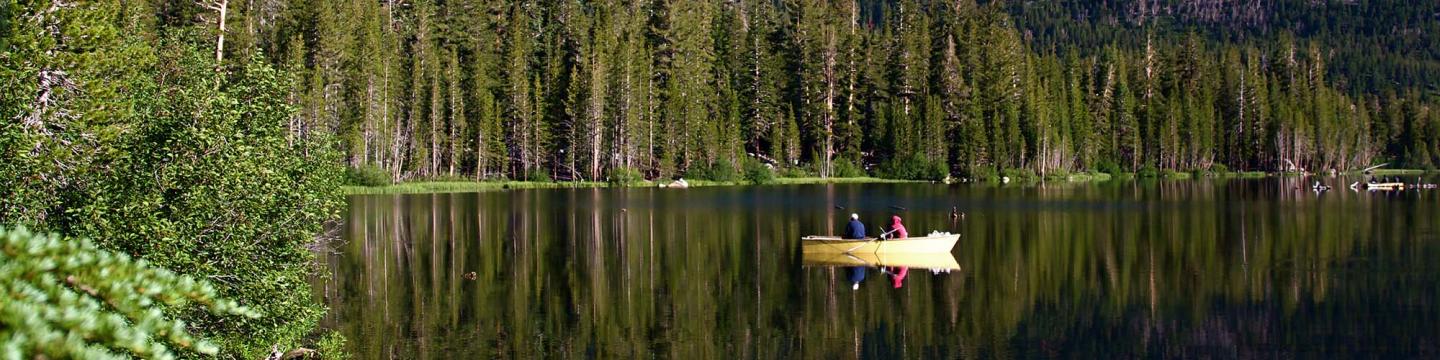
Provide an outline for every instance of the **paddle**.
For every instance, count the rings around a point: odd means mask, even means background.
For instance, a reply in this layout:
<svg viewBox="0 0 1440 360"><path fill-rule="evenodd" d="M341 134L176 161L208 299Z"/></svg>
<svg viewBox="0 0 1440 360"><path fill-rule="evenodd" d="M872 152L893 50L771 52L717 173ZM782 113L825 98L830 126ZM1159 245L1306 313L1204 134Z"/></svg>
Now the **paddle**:
<svg viewBox="0 0 1440 360"><path fill-rule="evenodd" d="M893 230L882 232L882 233L879 238L882 239L888 239L888 235L893 233L897 231L897 229L891 229Z"/></svg>

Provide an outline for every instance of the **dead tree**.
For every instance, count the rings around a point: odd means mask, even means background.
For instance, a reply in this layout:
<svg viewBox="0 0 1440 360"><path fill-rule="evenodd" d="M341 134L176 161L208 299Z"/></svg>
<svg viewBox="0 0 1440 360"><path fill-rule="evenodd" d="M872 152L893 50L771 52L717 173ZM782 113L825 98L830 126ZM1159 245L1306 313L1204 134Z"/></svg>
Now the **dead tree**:
<svg viewBox="0 0 1440 360"><path fill-rule="evenodd" d="M215 20L218 30L216 51L215 58L217 65L223 60L223 51L225 39L225 35L227 31L226 26L226 21L228 9L228 0L197 0L196 4L206 9L214 11L218 13L218 19Z"/></svg>

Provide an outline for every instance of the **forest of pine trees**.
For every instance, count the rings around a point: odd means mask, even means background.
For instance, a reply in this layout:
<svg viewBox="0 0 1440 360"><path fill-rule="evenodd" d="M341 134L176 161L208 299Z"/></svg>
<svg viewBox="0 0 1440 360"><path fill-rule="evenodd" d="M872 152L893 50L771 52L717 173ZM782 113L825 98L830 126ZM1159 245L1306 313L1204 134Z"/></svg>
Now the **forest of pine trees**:
<svg viewBox="0 0 1440 360"><path fill-rule="evenodd" d="M1440 162L1440 112L1433 111L1434 35L1409 33L1408 27L1317 29L1303 18L1274 12L1332 14L1345 2L1276 1L1238 4L1210 1L1122 1L1112 9L1038 9L1002 2L904 0L552 1L468 0L294 1L231 1L225 50L233 60L259 52L300 79L292 97L302 106L299 128L322 126L336 131L349 166L381 168L395 180L434 178L603 180L615 169L638 171L648 178L669 178L756 161L822 176L849 176L857 169L935 167L960 177L980 177L1017 169L1043 175L1082 171L1193 170L1308 171L1351 170L1386 161L1405 167L1430 168ZM1334 33L1365 32L1349 39L1398 39L1373 47L1391 49L1371 74ZM1373 5L1387 11L1431 11L1432 6L1401 3ZM205 8L178 7L160 19L202 16ZM1072 11L1090 15L1039 21L1037 15ZM1405 81L1372 81L1380 71ZM1335 61L1344 61L1347 71L1330 71ZM1167 15L1180 21L1146 20Z"/></svg>

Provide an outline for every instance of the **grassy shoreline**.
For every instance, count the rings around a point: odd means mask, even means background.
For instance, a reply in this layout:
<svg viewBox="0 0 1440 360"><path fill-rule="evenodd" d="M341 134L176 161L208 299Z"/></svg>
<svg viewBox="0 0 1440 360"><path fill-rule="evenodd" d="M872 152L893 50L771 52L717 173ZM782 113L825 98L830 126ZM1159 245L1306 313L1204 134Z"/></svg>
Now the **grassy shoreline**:
<svg viewBox="0 0 1440 360"><path fill-rule="evenodd" d="M515 189L592 188L626 187L641 188L658 186L659 182L643 181L625 185L588 181L573 182L539 181L497 181L441 180L407 182L381 186L342 186L342 193L346 195L373 195L501 191ZM853 177L835 178L801 177L797 178L775 178L764 185L852 184L895 183L932 183L927 181L887 179L872 177ZM1064 175L1048 175L1043 178L1012 179L1012 182L1064 182L1077 183L1141 179L1136 173L1111 174L1082 172ZM1297 176L1293 174L1253 172L1208 173L1202 176L1187 172L1168 172L1158 175L1154 179L1181 180L1204 178L1231 179ZM748 181L715 181L686 179L690 187L737 186L753 185ZM1373 172L1377 176L1427 175L1437 173L1433 171L1413 169L1380 169ZM1357 176L1363 174L1356 172L1343 172L1344 176ZM993 181L977 181L972 183L998 183Z"/></svg>
<svg viewBox="0 0 1440 360"><path fill-rule="evenodd" d="M342 186L342 192L346 195L363 195L474 192L497 191L517 189L586 188L628 187L638 188L649 187L656 187L661 183L652 181L642 181L624 185L602 182L582 181L578 182L508 181L417 181L381 186ZM775 178L764 185L840 184L871 183L925 183L929 181L898 180L868 177L824 178L815 177ZM687 179L689 187L736 186L753 185L748 181L716 181Z"/></svg>

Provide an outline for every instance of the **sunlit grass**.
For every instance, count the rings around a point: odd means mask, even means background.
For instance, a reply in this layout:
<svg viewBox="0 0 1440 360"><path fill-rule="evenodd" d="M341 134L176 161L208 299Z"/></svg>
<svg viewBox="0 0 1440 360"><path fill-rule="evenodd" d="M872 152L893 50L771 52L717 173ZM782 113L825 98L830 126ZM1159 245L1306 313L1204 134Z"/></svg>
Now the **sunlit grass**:
<svg viewBox="0 0 1440 360"><path fill-rule="evenodd" d="M658 187L671 181L643 181L626 185L618 185L604 182L584 181L573 182L515 181L489 181L444 180L440 181L421 181L374 187L354 186L343 186L342 191L348 195L373 194L396 194L478 192L523 189L626 187ZM797 177L773 179L764 185L845 184L882 183L930 183L926 181L900 180L871 177L846 177L840 178ZM1113 176L1105 173L1078 172L1062 176L1047 176L1043 182L1098 182L1114 180L1132 180L1138 177L1133 173L1124 173ZM1182 172L1165 173L1163 178L1177 180L1208 178L1264 178L1274 174L1258 171L1209 173L1202 176L1194 176L1190 173ZM747 180L727 181L718 181L685 179L690 187L749 186L754 184ZM1380 176L1423 175L1435 172L1415 169L1376 169L1373 174ZM1360 173L1348 172L1347 175L1355 175Z"/></svg>
<svg viewBox="0 0 1440 360"><path fill-rule="evenodd" d="M401 194L424 193L471 192L478 192L517 189L560 188L577 188L604 187L609 185L602 182L546 182L524 181L423 181L373 187L355 186L346 186L341 188L346 195L369 194Z"/></svg>
<svg viewBox="0 0 1440 360"><path fill-rule="evenodd" d="M644 181L626 185L587 181L575 182L495 181L472 181L457 180L453 181L429 181L411 182L392 185L371 187L357 186L346 186L341 189L346 195L369 194L399 194L496 191L514 189L579 188L612 187L658 187L662 184L670 184L670 181ZM775 178L764 185L834 184L875 183L917 183L921 181L900 180L866 177L824 178L816 177L801 177L797 178ZM685 179L689 187L738 186L755 185L749 181L714 181Z"/></svg>

